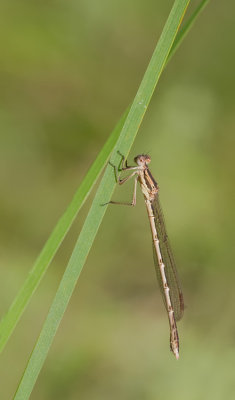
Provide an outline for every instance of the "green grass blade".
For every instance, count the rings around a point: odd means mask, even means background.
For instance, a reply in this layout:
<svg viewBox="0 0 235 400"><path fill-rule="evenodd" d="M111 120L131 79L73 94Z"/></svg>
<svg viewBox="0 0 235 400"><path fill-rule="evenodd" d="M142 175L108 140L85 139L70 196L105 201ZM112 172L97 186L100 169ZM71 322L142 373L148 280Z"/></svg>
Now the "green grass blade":
<svg viewBox="0 0 235 400"><path fill-rule="evenodd" d="M15 395L15 400L27 400L29 397L46 357L56 332L67 306L79 276L87 257L107 207L101 205L110 199L116 183L114 177L113 168L108 164L79 237L60 284L37 342L28 363L18 388ZM116 164L120 161L120 157L117 152L127 155L130 149L151 98L152 94L161 74L183 17L190 0L176 0L164 28L135 98L126 119L112 155L112 162Z"/></svg>
<svg viewBox="0 0 235 400"><path fill-rule="evenodd" d="M202 0L192 14L188 20L181 29L178 33L168 56L167 62L169 62L172 57L175 53L190 30L195 22L197 17L199 16L209 2L211 0Z"/></svg>
<svg viewBox="0 0 235 400"><path fill-rule="evenodd" d="M120 133L123 124L129 109L127 109L124 115L120 120L91 167L88 172L67 209L57 224L47 241L38 257L26 280L8 311L0 322L0 352L2 351L23 312L40 282L56 252L63 240L78 212L79 211L108 160ZM177 35L167 59L167 63L178 48L185 36L188 32L196 18L208 2L210 0L203 0L185 25Z"/></svg>

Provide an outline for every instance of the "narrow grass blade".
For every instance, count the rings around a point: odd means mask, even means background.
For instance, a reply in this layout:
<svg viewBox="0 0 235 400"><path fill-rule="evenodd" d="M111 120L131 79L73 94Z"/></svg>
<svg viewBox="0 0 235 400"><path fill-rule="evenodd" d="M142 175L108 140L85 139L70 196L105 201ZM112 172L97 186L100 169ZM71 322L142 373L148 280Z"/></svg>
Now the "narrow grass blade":
<svg viewBox="0 0 235 400"><path fill-rule="evenodd" d="M211 0L202 0L192 14L188 20L180 30L177 35L173 45L171 49L167 59L167 63L168 63L179 47L193 25L195 23L196 19L201 13L209 2Z"/></svg>
<svg viewBox="0 0 235 400"><path fill-rule="evenodd" d="M79 237L60 284L37 342L28 363L21 381L14 397L15 400L27 400L29 397L46 357L56 332L67 306L91 247L106 210L106 206L101 206L110 199L116 183L114 178L113 169L109 164L105 172ZM126 119L112 155L112 160L116 165L120 160L118 150L123 154L127 155L130 149L151 98L152 94L161 74L183 17L190 0L176 0L164 28L135 98Z"/></svg>

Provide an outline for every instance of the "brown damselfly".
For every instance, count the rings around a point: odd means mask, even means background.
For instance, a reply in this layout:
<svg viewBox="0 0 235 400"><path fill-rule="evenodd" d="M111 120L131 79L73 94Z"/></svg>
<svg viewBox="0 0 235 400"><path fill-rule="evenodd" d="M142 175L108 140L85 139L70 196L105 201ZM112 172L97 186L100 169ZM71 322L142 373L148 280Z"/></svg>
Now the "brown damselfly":
<svg viewBox="0 0 235 400"><path fill-rule="evenodd" d="M121 185L128 181L131 177L135 177L134 186L133 198L131 203L127 203L110 201L111 204L120 204L136 206L136 197L137 181L139 181L142 192L144 196L152 234L154 260L157 276L168 316L170 328L170 347L176 358L179 359L179 340L176 322L182 318L184 309L184 301L172 252L169 242L167 234L163 215L159 200L159 187L157 183L154 179L148 167L151 160L149 155L140 154L133 159L138 166L128 166L127 162L123 165L124 158L123 157L121 171L132 171L130 175L122 179L118 177L116 166L115 169L117 182Z"/></svg>

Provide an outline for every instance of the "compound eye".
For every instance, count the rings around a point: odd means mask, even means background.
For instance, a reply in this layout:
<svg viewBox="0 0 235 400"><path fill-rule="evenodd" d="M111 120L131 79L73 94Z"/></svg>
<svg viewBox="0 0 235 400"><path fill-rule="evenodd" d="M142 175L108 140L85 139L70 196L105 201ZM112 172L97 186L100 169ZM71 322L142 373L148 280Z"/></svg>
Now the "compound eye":
<svg viewBox="0 0 235 400"><path fill-rule="evenodd" d="M150 156L147 156L146 158L146 162L147 164L151 162L151 160Z"/></svg>

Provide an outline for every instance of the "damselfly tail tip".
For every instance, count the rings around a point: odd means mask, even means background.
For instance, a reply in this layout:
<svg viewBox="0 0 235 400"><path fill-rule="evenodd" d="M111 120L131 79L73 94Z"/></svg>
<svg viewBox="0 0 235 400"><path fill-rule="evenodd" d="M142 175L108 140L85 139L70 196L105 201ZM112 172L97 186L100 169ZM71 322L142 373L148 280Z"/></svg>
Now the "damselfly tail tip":
<svg viewBox="0 0 235 400"><path fill-rule="evenodd" d="M179 347L177 346L172 346L171 349L173 353L177 360L179 359Z"/></svg>
<svg viewBox="0 0 235 400"><path fill-rule="evenodd" d="M178 349L175 349L174 354L177 360L179 359L179 353Z"/></svg>

